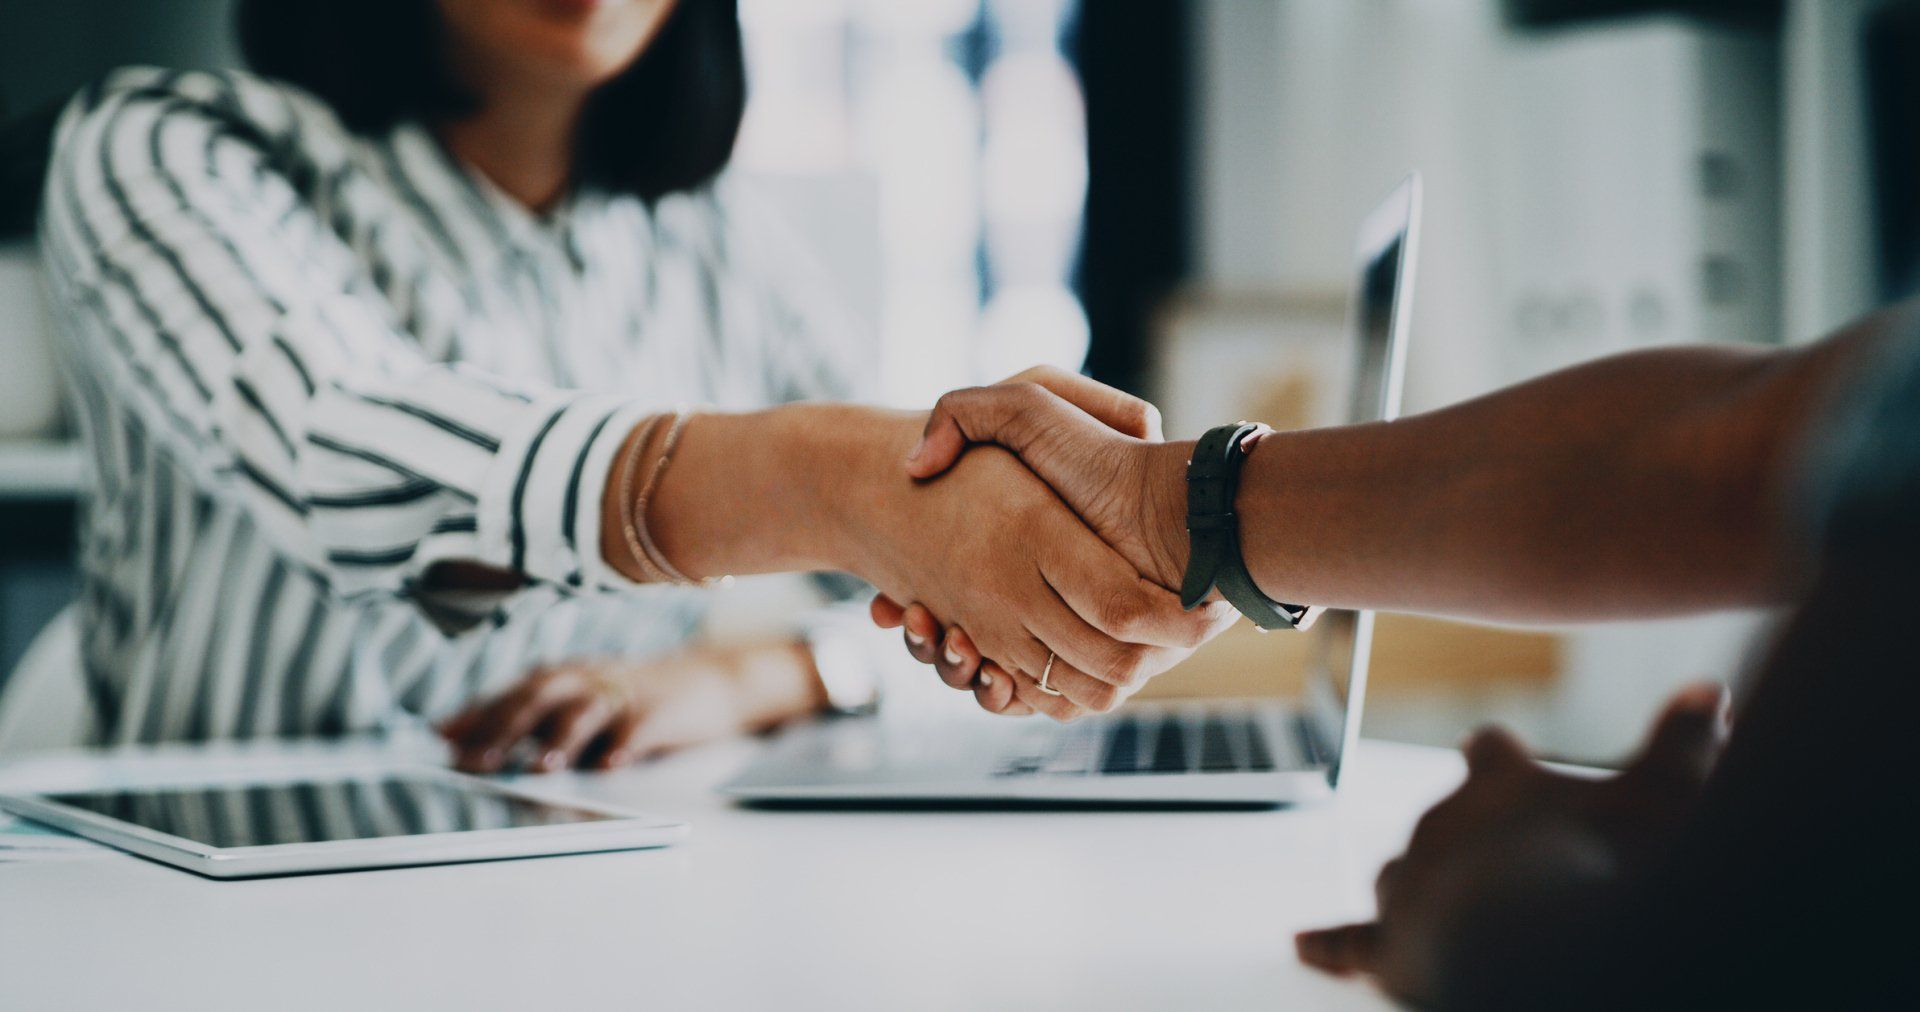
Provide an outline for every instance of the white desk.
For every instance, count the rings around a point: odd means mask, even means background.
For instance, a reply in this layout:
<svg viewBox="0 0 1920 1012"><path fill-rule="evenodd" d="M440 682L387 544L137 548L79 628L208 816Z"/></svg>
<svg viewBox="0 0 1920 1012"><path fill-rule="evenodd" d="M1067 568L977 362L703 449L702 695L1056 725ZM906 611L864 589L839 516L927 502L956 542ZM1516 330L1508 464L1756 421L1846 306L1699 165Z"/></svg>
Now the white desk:
<svg viewBox="0 0 1920 1012"><path fill-rule="evenodd" d="M1324 1009L1384 1007L1368 987L1326 979L1301 967L1292 956L1292 931L1369 913L1374 870L1400 847L1417 814L1458 782L1462 765L1449 751L1365 742L1335 803L1301 810L1216 813L804 813L737 810L707 790L751 753L749 742L716 746L633 771L544 782L692 821L692 840L669 850L231 882L212 881L125 855L65 862L0 864L0 1009L557 1009L565 1012L651 1008L1191 1008Z"/></svg>

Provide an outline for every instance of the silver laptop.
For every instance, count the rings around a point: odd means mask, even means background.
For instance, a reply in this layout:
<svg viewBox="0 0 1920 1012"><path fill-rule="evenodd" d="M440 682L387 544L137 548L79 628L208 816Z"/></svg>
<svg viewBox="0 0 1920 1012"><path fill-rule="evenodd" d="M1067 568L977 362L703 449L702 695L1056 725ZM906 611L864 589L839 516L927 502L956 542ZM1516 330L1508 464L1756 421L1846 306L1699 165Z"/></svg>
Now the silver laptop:
<svg viewBox="0 0 1920 1012"><path fill-rule="evenodd" d="M1265 700L1141 703L1065 726L1041 718L1011 719L976 713L930 724L867 718L802 725L780 735L762 756L720 790L757 804L1056 804L1262 806L1308 801L1329 795L1338 784L1342 758L1353 746L1359 730L1373 613L1329 609L1308 631L1272 634L1310 637L1304 698L1292 703ZM1350 404L1351 421L1392 418L1398 413L1417 246L1421 180L1409 176L1360 227L1350 328L1357 351Z"/></svg>

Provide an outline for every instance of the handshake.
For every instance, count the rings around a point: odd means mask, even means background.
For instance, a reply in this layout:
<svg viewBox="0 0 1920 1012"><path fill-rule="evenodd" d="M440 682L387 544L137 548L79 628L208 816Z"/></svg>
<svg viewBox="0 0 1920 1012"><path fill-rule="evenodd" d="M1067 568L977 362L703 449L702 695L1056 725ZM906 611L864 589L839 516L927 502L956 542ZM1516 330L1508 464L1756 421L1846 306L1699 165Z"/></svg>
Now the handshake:
<svg viewBox="0 0 1920 1012"><path fill-rule="evenodd" d="M903 627L908 651L954 689L971 691L982 709L1006 715L1041 713L1061 721L1110 709L1232 623L1237 613L1217 598L1188 612L1176 594L1188 558L1184 485L1189 447L1162 442L1158 412L1149 403L1076 374L1041 366L994 386L955 391L940 398L904 465L913 516L929 507L939 519L899 545L877 539L875 557L855 570L878 587L871 617L883 628Z"/></svg>

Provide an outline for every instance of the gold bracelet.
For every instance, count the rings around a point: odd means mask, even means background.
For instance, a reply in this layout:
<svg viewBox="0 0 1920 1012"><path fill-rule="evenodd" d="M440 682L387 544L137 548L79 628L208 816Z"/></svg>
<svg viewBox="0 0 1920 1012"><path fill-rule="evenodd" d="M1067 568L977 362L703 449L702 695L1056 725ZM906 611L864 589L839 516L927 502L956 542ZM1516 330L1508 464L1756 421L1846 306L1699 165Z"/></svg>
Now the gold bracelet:
<svg viewBox="0 0 1920 1012"><path fill-rule="evenodd" d="M647 419L643 429L623 456L619 480L620 501L627 512L622 518L622 527L628 550L641 574L641 582L665 582L672 579L667 573L657 572L650 566L650 560L636 531L632 516L633 492L633 476L647 447L652 441L654 433L667 416L655 415Z"/></svg>
<svg viewBox="0 0 1920 1012"><path fill-rule="evenodd" d="M727 587L734 581L731 575L697 579L688 576L670 562L651 536L647 520L647 506L667 467L680 437L691 417L691 412L677 412L645 485L634 499L627 526L631 540L637 541L649 563L666 575L669 581L681 585L709 587Z"/></svg>

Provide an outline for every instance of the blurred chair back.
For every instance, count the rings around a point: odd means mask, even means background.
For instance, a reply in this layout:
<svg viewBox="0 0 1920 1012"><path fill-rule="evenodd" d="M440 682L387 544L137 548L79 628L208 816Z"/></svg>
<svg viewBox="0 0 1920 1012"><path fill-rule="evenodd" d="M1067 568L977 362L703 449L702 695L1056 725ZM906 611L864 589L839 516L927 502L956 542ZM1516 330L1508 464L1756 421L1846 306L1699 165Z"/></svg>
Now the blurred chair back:
<svg viewBox="0 0 1920 1012"><path fill-rule="evenodd" d="M0 684L0 756L85 744L91 724L83 687L77 610L69 605L39 633L5 682Z"/></svg>

